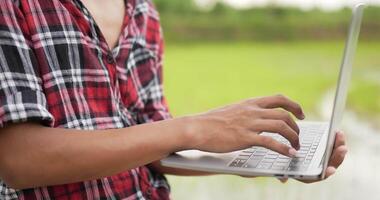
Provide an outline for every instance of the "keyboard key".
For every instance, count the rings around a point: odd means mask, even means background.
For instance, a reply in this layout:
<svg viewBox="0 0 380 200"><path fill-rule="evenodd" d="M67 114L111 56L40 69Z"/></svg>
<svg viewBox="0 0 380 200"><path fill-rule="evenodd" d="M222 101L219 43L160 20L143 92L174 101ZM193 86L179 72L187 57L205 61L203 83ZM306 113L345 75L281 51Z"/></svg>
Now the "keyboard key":
<svg viewBox="0 0 380 200"><path fill-rule="evenodd" d="M244 167L249 168L256 168L256 167L260 162L262 160L249 160L244 166Z"/></svg>
<svg viewBox="0 0 380 200"><path fill-rule="evenodd" d="M252 154L255 156L264 155L266 155L267 152L261 151L256 151Z"/></svg>
<svg viewBox="0 0 380 200"><path fill-rule="evenodd" d="M279 166L284 167L288 167L289 165L289 163L279 163L277 162L273 164L272 167L272 168L275 167L281 167Z"/></svg>
<svg viewBox="0 0 380 200"><path fill-rule="evenodd" d="M240 154L239 156L240 158L244 158L248 159L252 154Z"/></svg>
<svg viewBox="0 0 380 200"><path fill-rule="evenodd" d="M247 160L243 159L235 159L231 164L230 166L235 167L242 167Z"/></svg>
<svg viewBox="0 0 380 200"><path fill-rule="evenodd" d="M326 126L320 126L320 124L316 124L315 126L310 125L306 125L300 126L301 131L302 135L301 134L300 141L301 147L297 154L295 158L290 158L288 157L262 147L257 147L257 146L247 149L243 150L239 156L229 165L235 167L255 168L266 169L270 168L278 170L285 169L292 170L296 170L309 166L317 149L322 136L326 132L322 132L328 127ZM289 141L281 135L274 133L262 133L263 135L272 137L278 141L288 145L290 145Z"/></svg>
<svg viewBox="0 0 380 200"><path fill-rule="evenodd" d="M259 169L269 169L272 165L272 163L261 163L256 167Z"/></svg>
<svg viewBox="0 0 380 200"><path fill-rule="evenodd" d="M253 154L256 150L251 149L247 149L241 152L243 154Z"/></svg>
<svg viewBox="0 0 380 200"><path fill-rule="evenodd" d="M277 160L276 161L276 162L283 163L287 163L291 160L289 159L279 159Z"/></svg>
<svg viewBox="0 0 380 200"><path fill-rule="evenodd" d="M274 159L278 158L279 155L277 154L271 154L273 155L268 155L264 158L272 159Z"/></svg>

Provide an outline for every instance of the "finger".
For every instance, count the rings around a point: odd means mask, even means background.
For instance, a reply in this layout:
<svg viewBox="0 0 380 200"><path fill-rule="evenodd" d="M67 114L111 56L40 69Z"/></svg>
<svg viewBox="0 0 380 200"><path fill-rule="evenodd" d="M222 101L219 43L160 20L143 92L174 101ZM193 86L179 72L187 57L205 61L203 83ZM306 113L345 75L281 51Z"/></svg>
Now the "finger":
<svg viewBox="0 0 380 200"><path fill-rule="evenodd" d="M333 175L334 173L335 175L336 169L336 168L330 166L330 167L327 168L325 174L325 179L326 179ZM309 184L310 183L314 183L319 181L313 180L303 180L295 179L301 182Z"/></svg>
<svg viewBox="0 0 380 200"><path fill-rule="evenodd" d="M263 113L261 114L263 119L269 119L282 120L286 122L298 135L300 131L300 130L297 124L290 115L289 113L283 110L273 109L265 109Z"/></svg>
<svg viewBox="0 0 380 200"><path fill-rule="evenodd" d="M292 147L296 148L294 149L299 149L300 147L298 134L285 122L281 120L259 120L257 124L254 128L261 132L268 132L277 133L281 135L289 141Z"/></svg>
<svg viewBox="0 0 380 200"><path fill-rule="evenodd" d="M265 108L282 108L290 112L299 119L301 120L305 118L305 116L301 107L299 104L293 101L282 95L274 95L276 96L264 97L262 98L257 100L257 103L260 107Z"/></svg>
<svg viewBox="0 0 380 200"><path fill-rule="evenodd" d="M252 144L254 146L259 146L264 147L273 151L277 152L281 154L289 157L293 157L296 155L297 151L293 148L280 142L279 142L271 137L267 136L257 135L253 135L252 140L253 141Z"/></svg>
<svg viewBox="0 0 380 200"><path fill-rule="evenodd" d="M346 146L342 145L344 146L339 146L338 148L334 150L331 157L330 158L329 162L329 166L331 166L335 168L338 168L342 163L346 155L348 150Z"/></svg>
<svg viewBox="0 0 380 200"><path fill-rule="evenodd" d="M336 171L336 168L330 166L330 168L329 166L326 170L326 174L325 175L326 179L333 175Z"/></svg>
<svg viewBox="0 0 380 200"><path fill-rule="evenodd" d="M346 145L345 144L345 136L343 132L341 131L337 131L336 134L335 143L334 145L334 149L339 147L340 146Z"/></svg>
<svg viewBox="0 0 380 200"><path fill-rule="evenodd" d="M282 183L286 183L288 180L288 178L278 178L278 180Z"/></svg>

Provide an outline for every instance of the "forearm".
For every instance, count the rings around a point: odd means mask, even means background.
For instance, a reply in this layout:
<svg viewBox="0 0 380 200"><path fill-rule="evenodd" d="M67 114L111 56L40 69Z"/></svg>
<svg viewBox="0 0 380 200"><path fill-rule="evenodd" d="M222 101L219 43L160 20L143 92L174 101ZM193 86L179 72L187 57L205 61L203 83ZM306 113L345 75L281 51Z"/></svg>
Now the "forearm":
<svg viewBox="0 0 380 200"><path fill-rule="evenodd" d="M0 177L13 186L19 188L25 188L68 183L95 179L116 174L123 171L147 164L160 159L175 151L186 149L185 141L187 140L182 132L185 126L183 119L175 119L121 129L115 129L88 131L68 129L50 128L35 124L23 124L13 125L1 131L0 136Z"/></svg>
<svg viewBox="0 0 380 200"><path fill-rule="evenodd" d="M298 137L299 129L295 122L287 112L275 109L279 107L289 110L300 119L305 118L299 105L280 95L275 96L251 99L190 117L179 118L121 129L102 130L90 131L66 129L47 128L40 125L24 124L16 124L0 130L0 178L15 189L68 183L95 179L116 174L120 172L157 161L173 152L190 149L194 149L216 153L225 153L239 150L254 146L261 146L288 156L294 156L295 148L299 148L299 141ZM275 132L288 139L292 146L281 143L272 138L259 135L263 132ZM178 170L159 167L158 172L177 174L200 175L198 172Z"/></svg>

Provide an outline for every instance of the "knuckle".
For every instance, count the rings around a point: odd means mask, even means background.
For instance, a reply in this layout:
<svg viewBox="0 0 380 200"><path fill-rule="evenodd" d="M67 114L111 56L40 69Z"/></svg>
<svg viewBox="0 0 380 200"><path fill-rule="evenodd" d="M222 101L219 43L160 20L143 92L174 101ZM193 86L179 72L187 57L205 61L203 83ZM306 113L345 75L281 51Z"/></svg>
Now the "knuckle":
<svg viewBox="0 0 380 200"><path fill-rule="evenodd" d="M275 95L275 97L280 98L284 96L285 95L279 93Z"/></svg>
<svg viewBox="0 0 380 200"><path fill-rule="evenodd" d="M236 106L236 110L241 111L239 112L243 112L248 111L248 110L250 107L248 105L244 104L239 104Z"/></svg>
<svg viewBox="0 0 380 200"><path fill-rule="evenodd" d="M259 112L260 112L260 109L256 107L252 106L248 106L245 108L251 112L256 112L254 113Z"/></svg>
<svg viewBox="0 0 380 200"><path fill-rule="evenodd" d="M283 130L287 128L287 126L286 122L282 121L279 121L277 124L277 129L279 130Z"/></svg>
<svg viewBox="0 0 380 200"><path fill-rule="evenodd" d="M271 144L273 141L273 139L269 137L262 137L261 141L262 145L266 146Z"/></svg>
<svg viewBox="0 0 380 200"><path fill-rule="evenodd" d="M286 100L287 98L282 94L278 94L274 96L276 97L276 98L280 100Z"/></svg>
<svg viewBox="0 0 380 200"><path fill-rule="evenodd" d="M260 117L262 117L266 115L267 111L264 109L257 108L253 108L252 107L251 112Z"/></svg>
<svg viewBox="0 0 380 200"><path fill-rule="evenodd" d="M286 138L291 144L294 144L292 145L298 144L298 138L292 135L290 135Z"/></svg>
<svg viewBox="0 0 380 200"><path fill-rule="evenodd" d="M252 100L250 99L246 99L242 101L238 104L250 104Z"/></svg>
<svg viewBox="0 0 380 200"><path fill-rule="evenodd" d="M281 150L279 151L286 152L288 151L288 146L287 146L283 144L281 144L279 149Z"/></svg>
<svg viewBox="0 0 380 200"><path fill-rule="evenodd" d="M257 99L255 98L250 98L248 99L244 102L250 105L252 105L253 103L253 105L257 103Z"/></svg>
<svg viewBox="0 0 380 200"><path fill-rule="evenodd" d="M292 120L291 116L288 112L284 111L282 111L281 115L283 120L284 119L286 121L290 122Z"/></svg>

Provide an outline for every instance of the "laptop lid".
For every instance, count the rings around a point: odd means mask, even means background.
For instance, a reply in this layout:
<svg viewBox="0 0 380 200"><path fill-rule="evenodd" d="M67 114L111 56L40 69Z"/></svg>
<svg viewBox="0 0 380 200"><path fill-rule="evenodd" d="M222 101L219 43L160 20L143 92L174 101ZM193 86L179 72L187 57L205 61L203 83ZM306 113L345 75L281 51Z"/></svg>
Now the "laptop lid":
<svg viewBox="0 0 380 200"><path fill-rule="evenodd" d="M365 4L359 4L354 7L353 11L353 15L351 20L351 24L349 30L349 34L347 39L342 62L334 101L334 105L332 114L330 122L329 133L325 154L325 157L323 161L323 167L322 178L325 178L325 172L327 168L329 159L332 152L335 140L335 132L341 122L345 107L347 97L348 89L351 77L352 69L353 62L357 46L360 30L362 20L363 12Z"/></svg>

